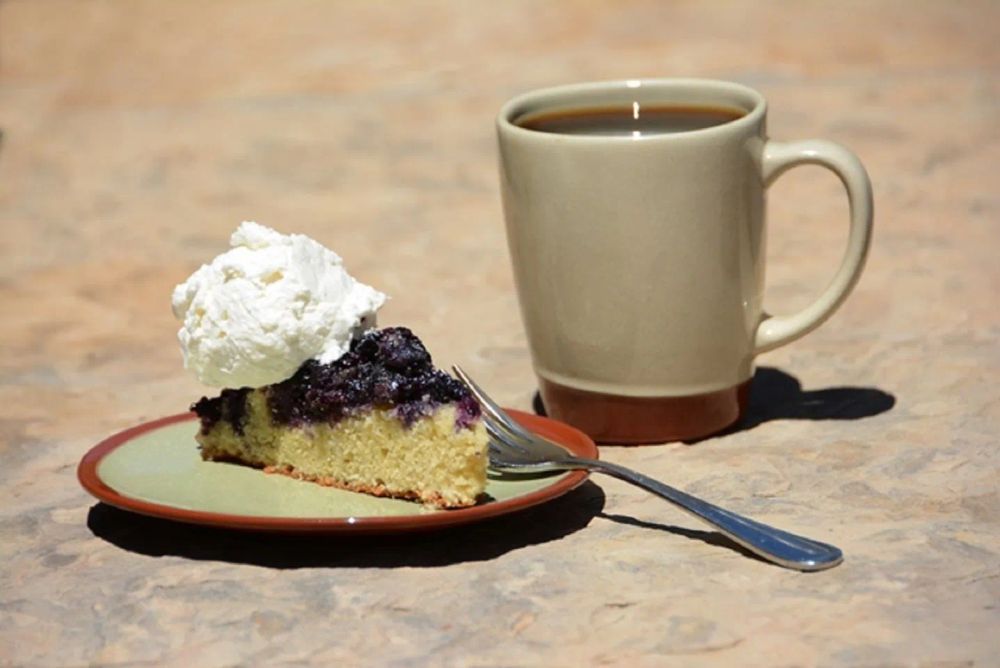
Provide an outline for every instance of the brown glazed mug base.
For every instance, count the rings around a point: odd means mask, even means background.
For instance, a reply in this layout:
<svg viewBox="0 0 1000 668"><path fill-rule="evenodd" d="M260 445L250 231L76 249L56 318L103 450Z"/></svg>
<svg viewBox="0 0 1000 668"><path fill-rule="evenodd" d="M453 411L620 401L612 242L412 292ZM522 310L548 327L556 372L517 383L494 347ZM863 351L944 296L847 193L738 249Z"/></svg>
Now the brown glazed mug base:
<svg viewBox="0 0 1000 668"><path fill-rule="evenodd" d="M702 438L723 430L739 420L746 408L750 381L722 390L696 395L668 397L633 397L607 394L576 389L539 378L540 392L548 416L576 427L599 443L629 445L651 444Z"/></svg>

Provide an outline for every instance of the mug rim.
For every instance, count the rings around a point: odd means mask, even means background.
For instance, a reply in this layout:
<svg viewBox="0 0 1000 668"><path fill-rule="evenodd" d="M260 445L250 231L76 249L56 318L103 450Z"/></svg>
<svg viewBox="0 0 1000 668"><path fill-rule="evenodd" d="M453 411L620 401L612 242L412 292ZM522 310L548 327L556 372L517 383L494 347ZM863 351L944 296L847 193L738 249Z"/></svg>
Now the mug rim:
<svg viewBox="0 0 1000 668"><path fill-rule="evenodd" d="M677 141L696 136L702 137L741 129L757 124L766 113L767 103L763 95L751 87L731 81L702 78L640 78L574 83L536 89L515 96L503 104L496 118L497 131L505 132L528 139L579 142L648 142ZM719 94L729 93L742 96L752 102L744 115L721 124L705 128L669 133L640 136L586 135L541 131L525 128L516 124L515 120L530 111L524 108L530 105L540 105L531 111L538 112L557 106L553 104L546 105L545 101L552 98L569 97L575 93L584 96L589 93L604 91L637 90L648 87L658 89L696 88Z"/></svg>

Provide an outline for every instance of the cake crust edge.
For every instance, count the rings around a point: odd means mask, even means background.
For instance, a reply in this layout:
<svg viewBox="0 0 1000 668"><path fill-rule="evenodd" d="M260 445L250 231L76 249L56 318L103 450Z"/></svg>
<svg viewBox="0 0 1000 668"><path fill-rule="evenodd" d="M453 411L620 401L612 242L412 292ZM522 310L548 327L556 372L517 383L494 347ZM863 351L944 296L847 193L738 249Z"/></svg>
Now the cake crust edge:
<svg viewBox="0 0 1000 668"><path fill-rule="evenodd" d="M474 499L470 502L454 501L450 502L437 492L430 492L422 494L414 490L407 490L393 491L382 485L369 485L344 481L331 476L308 474L300 471L291 466L282 465L278 466L265 466L261 469L268 474L276 474L314 483L324 486L386 498L392 498L420 502L426 506L444 510L465 508L475 506L480 499ZM481 493L480 498L485 495Z"/></svg>

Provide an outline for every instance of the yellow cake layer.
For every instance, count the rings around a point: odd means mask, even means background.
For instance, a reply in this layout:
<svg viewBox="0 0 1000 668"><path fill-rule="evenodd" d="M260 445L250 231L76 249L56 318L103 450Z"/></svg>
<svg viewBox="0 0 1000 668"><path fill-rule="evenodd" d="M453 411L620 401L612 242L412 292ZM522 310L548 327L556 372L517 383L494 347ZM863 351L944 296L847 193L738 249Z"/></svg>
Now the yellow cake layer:
<svg viewBox="0 0 1000 668"><path fill-rule="evenodd" d="M481 422L472 429L455 429L456 411L452 405L441 406L434 414L407 427L388 410L377 409L358 417L350 417L333 424L317 424L295 427L273 423L263 392L253 391L247 395L248 410L244 434L236 434L228 422L219 422L206 433L196 435L205 460L233 460L320 483L378 495L414 499L435 507L460 507L473 505L485 489L488 437Z"/></svg>

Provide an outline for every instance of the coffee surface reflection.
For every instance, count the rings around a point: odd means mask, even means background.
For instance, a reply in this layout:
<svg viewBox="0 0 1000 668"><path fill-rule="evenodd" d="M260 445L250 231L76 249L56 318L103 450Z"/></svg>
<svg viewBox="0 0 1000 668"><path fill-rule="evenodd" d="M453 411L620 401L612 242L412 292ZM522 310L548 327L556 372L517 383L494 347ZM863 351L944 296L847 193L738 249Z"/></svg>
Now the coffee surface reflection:
<svg viewBox="0 0 1000 668"><path fill-rule="evenodd" d="M686 132L704 129L728 123L744 116L744 111L732 108L703 106L665 106L643 105L636 102L629 106L622 106L555 110L525 115L515 120L515 124L523 128L535 131L556 134L604 136L629 136L638 137Z"/></svg>

